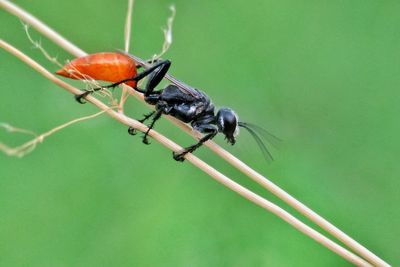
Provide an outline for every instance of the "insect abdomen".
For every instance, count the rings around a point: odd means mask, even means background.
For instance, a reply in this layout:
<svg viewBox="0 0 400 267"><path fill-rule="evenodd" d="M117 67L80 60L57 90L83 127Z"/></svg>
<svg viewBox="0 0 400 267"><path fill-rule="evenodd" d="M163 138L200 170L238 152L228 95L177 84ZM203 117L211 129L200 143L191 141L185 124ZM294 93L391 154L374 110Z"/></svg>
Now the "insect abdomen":
<svg viewBox="0 0 400 267"><path fill-rule="evenodd" d="M118 82L133 77L137 74L136 63L132 58L124 54L113 52L101 52L92 54L72 60L61 69L56 72L56 74L69 78L82 80L83 79L92 78L92 79L110 82ZM136 86L136 81L128 81L126 84L132 87Z"/></svg>

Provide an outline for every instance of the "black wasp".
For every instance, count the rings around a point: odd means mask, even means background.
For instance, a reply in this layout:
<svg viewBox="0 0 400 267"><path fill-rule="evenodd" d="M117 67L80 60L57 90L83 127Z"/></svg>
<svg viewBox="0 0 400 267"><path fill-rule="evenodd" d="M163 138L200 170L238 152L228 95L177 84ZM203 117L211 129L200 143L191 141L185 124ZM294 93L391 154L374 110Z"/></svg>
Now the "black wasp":
<svg viewBox="0 0 400 267"><path fill-rule="evenodd" d="M186 148L179 153L173 152L173 158L178 161L183 161L186 154L194 152L198 148L205 142L215 137L218 133L222 133L229 144L234 145L239 131L239 127L245 128L254 138L260 147L264 155L268 160L273 158L260 137L257 133L261 133L271 141L280 140L265 130L257 126L239 121L237 114L231 108L220 108L215 114L215 108L209 97L202 91L187 85L171 76L166 73L172 64L168 59L155 62L152 66L137 74L134 70L135 75L106 86L90 90L76 96L76 100L81 103L83 98L92 92L106 88L113 88L123 83L134 84L133 88L144 95L144 100L149 104L155 106L155 110L146 115L139 121L143 123L147 120L152 119L143 137L143 143L149 144L148 138L148 134L162 114L170 115L185 123L189 123L196 130L204 134L204 137L200 139L197 143ZM93 62L93 58L98 58L100 53L77 59L76 61L93 64L98 62ZM161 82L164 77L172 82L166 88L155 91L156 86ZM136 86L137 82L148 76L144 90ZM131 55L123 54L124 57L128 56L145 66L145 62L138 58ZM107 59L108 66L101 62L107 68L114 67L108 62L115 62ZM115 81L110 78L105 78L101 77L96 80ZM128 132L135 135L135 129L129 128ZM111 58L113 53L104 53ZM107 73L112 73L112 70L107 69ZM123 58L125 63L130 59ZM132 63L130 61L128 65L130 69ZM75 68L80 68L80 66L75 66ZM138 64L137 68L142 67Z"/></svg>

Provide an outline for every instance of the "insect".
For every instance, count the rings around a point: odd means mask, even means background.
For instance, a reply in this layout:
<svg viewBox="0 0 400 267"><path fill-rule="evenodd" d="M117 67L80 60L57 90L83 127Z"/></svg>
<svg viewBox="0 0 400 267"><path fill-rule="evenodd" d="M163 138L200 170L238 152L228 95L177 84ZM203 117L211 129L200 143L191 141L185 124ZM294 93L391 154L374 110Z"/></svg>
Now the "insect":
<svg viewBox="0 0 400 267"><path fill-rule="evenodd" d="M108 88L113 88L123 83L127 84L137 91L144 95L144 100L149 104L154 106L155 110L146 115L139 121L142 123L150 119L152 119L142 139L144 144L149 144L148 137L149 132L153 127L162 114L170 115L185 123L190 123L193 129L205 134L197 143L187 147L181 151L173 153L173 158L178 161L184 161L184 157L187 153L191 153L200 147L207 141L215 137L218 133L222 133L229 144L234 145L239 131L239 127L245 128L251 134L258 144L265 158L272 160L272 156L259 135L259 133L271 139L280 140L262 128L255 125L239 121L237 114L231 109L225 107L221 108L216 112L215 107L208 96L203 92L186 84L167 74L172 62L168 60L158 61L140 73L137 73L138 66L135 60L141 60L138 58L127 54L106 52L93 54L73 60L55 73L69 78L80 79L86 75L96 80L108 81L113 83L109 85L89 90L75 97L78 102L83 103L82 99L92 92ZM154 90L164 77L172 82L162 90ZM138 88L137 83L148 75L148 79L144 89ZM71 77L70 70L79 70L80 74ZM129 128L128 132L133 135L136 133L134 128ZM121 64L117 61L121 59ZM144 64L144 60L139 63Z"/></svg>

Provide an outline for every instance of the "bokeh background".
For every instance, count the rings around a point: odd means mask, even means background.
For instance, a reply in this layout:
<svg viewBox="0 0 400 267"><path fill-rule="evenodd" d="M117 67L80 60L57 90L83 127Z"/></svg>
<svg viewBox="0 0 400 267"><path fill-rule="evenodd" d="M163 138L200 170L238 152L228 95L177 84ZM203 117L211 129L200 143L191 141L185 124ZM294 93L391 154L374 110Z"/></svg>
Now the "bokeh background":
<svg viewBox="0 0 400 267"><path fill-rule="evenodd" d="M394 266L400 264L398 247L400 215L399 113L400 57L400 1L288 1L264 0L236 1L138 0L135 6L131 52L144 58L160 51L163 39L161 30L170 14L168 6L174 2L177 12L173 32L174 42L166 57L174 61L170 72L184 81L207 92L217 106L229 106L235 109L243 120L263 126L283 139L279 151L274 150L275 161L269 164L264 161L255 143L246 132L242 132L236 146L230 148L220 136L216 141ZM126 127L105 116L74 125L48 138L32 153L21 159L0 154L0 266L349 266L347 262L291 227L280 219L236 195L188 163L181 164L172 160L171 152L155 142L145 147L138 138L129 136ZM41 133L72 119L97 112L93 106L76 104L71 96L4 51L0 51L0 121ZM123 47L123 32L127 1L95 0L67 1L19 1L13 1L37 16L87 52L110 51ZM8 41L53 71L58 68L49 62L29 43L18 19L0 10L0 37ZM214 155L204 147L195 153L226 174L287 209L292 210ZM156 128L182 145L192 144L193 140L163 119ZM31 29L31 35L62 62L73 57ZM149 109L135 99L129 99L126 113L138 118ZM28 137L0 130L0 141L13 146L25 141Z"/></svg>

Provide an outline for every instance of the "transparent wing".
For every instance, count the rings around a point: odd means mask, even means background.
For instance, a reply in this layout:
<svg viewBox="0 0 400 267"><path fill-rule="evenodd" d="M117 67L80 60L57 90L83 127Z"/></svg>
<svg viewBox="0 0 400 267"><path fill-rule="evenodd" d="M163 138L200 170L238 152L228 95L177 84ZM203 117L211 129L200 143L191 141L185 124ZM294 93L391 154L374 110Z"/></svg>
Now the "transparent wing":
<svg viewBox="0 0 400 267"><path fill-rule="evenodd" d="M177 86L182 92L193 97L193 98L198 99L202 98L203 95L197 90L194 88L186 84L172 76L166 73L165 78L168 80L173 84ZM140 66L147 68L151 66L147 61L140 58L134 55L126 53L126 52L119 50L117 50L121 53L123 53L128 55L134 59Z"/></svg>

